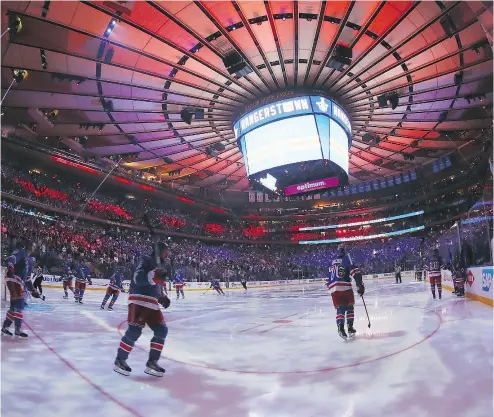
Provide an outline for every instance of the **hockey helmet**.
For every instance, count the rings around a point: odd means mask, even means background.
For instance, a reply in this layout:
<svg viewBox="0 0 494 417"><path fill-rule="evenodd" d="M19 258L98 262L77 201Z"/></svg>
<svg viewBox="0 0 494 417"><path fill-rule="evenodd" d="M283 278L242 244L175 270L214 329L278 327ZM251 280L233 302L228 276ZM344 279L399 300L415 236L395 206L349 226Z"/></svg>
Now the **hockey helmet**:
<svg viewBox="0 0 494 417"><path fill-rule="evenodd" d="M338 256L342 258L344 257L346 252L345 253L345 249L344 246L339 246L338 249Z"/></svg>

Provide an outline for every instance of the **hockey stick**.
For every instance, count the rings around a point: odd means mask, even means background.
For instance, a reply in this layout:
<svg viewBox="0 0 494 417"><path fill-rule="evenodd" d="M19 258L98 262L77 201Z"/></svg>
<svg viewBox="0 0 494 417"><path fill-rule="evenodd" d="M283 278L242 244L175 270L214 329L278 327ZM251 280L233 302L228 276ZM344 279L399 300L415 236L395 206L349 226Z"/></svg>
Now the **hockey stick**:
<svg viewBox="0 0 494 417"><path fill-rule="evenodd" d="M211 288L210 286L202 295L205 295Z"/></svg>
<svg viewBox="0 0 494 417"><path fill-rule="evenodd" d="M157 265L161 265L161 262L160 255L158 252L157 238L154 230L150 222L149 217L147 213L146 212L143 216L143 218L144 222L149 231L153 245L154 252L155 256L155 260Z"/></svg>
<svg viewBox="0 0 494 417"><path fill-rule="evenodd" d="M368 312L365 301L363 297L363 295L361 295L361 296L364 306L367 316L368 320L368 328L372 327L371 326L370 320Z"/></svg>

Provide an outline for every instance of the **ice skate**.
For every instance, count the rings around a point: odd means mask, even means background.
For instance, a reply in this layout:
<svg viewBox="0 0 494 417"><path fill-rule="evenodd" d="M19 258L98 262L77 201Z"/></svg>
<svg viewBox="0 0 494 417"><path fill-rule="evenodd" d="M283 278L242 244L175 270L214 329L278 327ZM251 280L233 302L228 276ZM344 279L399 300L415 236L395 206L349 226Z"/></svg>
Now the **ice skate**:
<svg viewBox="0 0 494 417"><path fill-rule="evenodd" d="M348 326L348 338L350 339L354 337L355 337L356 333L356 330L352 327L354 326Z"/></svg>
<svg viewBox="0 0 494 417"><path fill-rule="evenodd" d="M338 333L340 337L346 341L347 339L348 341L348 337L342 324L338 326Z"/></svg>
<svg viewBox="0 0 494 417"><path fill-rule="evenodd" d="M6 328L2 328L1 331L2 334L8 336L12 336L12 333Z"/></svg>
<svg viewBox="0 0 494 417"><path fill-rule="evenodd" d="M113 311L113 307L110 305L108 308L109 311Z"/></svg>
<svg viewBox="0 0 494 417"><path fill-rule="evenodd" d="M22 338L26 338L29 336L20 329L16 329L15 332L15 336Z"/></svg>
<svg viewBox="0 0 494 417"><path fill-rule="evenodd" d="M100 307L101 310L104 310L104 307L106 306L102 305Z"/></svg>
<svg viewBox="0 0 494 417"><path fill-rule="evenodd" d="M147 374L158 377L162 377L165 373L165 369L161 367L157 364L157 361L149 360L146 364L146 367L144 372Z"/></svg>
<svg viewBox="0 0 494 417"><path fill-rule="evenodd" d="M81 306L83 304L82 300L78 300L78 302Z"/></svg>
<svg viewBox="0 0 494 417"><path fill-rule="evenodd" d="M114 363L114 368L112 369L116 372L121 374L125 376L129 376L132 370L127 364L125 360L121 360L117 358Z"/></svg>
<svg viewBox="0 0 494 417"><path fill-rule="evenodd" d="M68 295L65 295L61 298L65 299L68 299Z"/></svg>

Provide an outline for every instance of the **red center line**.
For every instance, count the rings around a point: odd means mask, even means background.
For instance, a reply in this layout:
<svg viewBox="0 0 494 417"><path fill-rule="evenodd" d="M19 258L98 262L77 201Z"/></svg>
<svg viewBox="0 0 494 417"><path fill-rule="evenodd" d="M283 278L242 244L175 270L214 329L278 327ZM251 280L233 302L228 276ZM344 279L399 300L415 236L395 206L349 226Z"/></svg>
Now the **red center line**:
<svg viewBox="0 0 494 417"><path fill-rule="evenodd" d="M92 381L76 368L68 361L64 358L52 347L35 331L24 321L23 324L41 341L44 346L64 363L68 367L80 377L95 389L108 399L127 411L131 414L136 417L144 417L135 410L119 401L119 400Z"/></svg>

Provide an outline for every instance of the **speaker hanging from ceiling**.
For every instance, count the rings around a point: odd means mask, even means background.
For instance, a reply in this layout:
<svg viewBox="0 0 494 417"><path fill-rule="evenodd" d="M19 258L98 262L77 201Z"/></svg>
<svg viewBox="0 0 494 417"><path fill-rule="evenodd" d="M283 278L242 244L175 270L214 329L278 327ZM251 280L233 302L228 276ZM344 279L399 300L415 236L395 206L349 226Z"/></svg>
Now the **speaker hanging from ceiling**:
<svg viewBox="0 0 494 417"><path fill-rule="evenodd" d="M335 48L330 59L327 64L327 66L336 70L340 70L346 65L350 65L352 61L352 49L346 46L338 44Z"/></svg>
<svg viewBox="0 0 494 417"><path fill-rule="evenodd" d="M180 112L181 120L184 122L189 125L191 124L192 120L193 113L190 110L186 109L182 109L181 114Z"/></svg>
<svg viewBox="0 0 494 417"><path fill-rule="evenodd" d="M229 74L236 74L239 78L252 72L251 68L247 65L238 52L233 52L223 57L223 63Z"/></svg>

